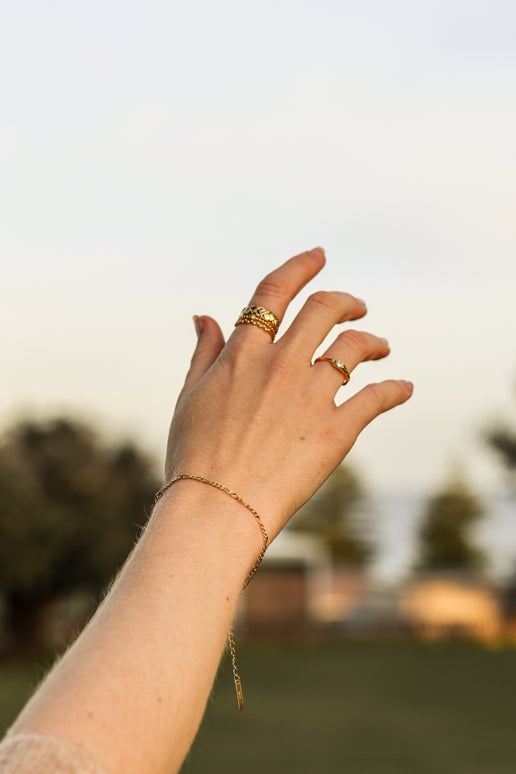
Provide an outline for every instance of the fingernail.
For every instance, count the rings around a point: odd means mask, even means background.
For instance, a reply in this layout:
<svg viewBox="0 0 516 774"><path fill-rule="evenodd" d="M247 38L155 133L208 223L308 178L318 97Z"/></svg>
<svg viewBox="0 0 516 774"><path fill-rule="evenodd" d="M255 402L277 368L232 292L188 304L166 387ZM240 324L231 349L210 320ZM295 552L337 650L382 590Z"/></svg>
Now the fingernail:
<svg viewBox="0 0 516 774"><path fill-rule="evenodd" d="M413 393L414 387L413 383L409 381L405 380L402 380L402 383L406 386L408 390L410 395Z"/></svg>
<svg viewBox="0 0 516 774"><path fill-rule="evenodd" d="M383 341L386 346L389 346L389 343L387 339L383 337L381 337L380 336L382 343Z"/></svg>
<svg viewBox="0 0 516 774"><path fill-rule="evenodd" d="M193 320L196 332L198 337L201 335L204 329L204 324L202 319L198 315L194 315Z"/></svg>
<svg viewBox="0 0 516 774"><path fill-rule="evenodd" d="M324 248L320 246L316 246L309 251L311 252L319 251L325 259L326 256L325 250Z"/></svg>
<svg viewBox="0 0 516 774"><path fill-rule="evenodd" d="M367 307L367 305L365 301L363 299L356 297L356 300L365 307Z"/></svg>

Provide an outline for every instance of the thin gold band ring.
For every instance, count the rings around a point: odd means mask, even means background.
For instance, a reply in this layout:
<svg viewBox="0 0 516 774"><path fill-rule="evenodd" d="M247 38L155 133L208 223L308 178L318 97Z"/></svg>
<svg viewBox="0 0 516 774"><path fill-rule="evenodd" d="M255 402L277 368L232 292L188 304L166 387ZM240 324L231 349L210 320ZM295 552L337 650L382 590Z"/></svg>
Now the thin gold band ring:
<svg viewBox="0 0 516 774"><path fill-rule="evenodd" d="M346 385L350 380L350 374L347 367L341 360L322 356L315 359L314 364L317 362L328 362L334 368L340 372L344 379L343 385Z"/></svg>

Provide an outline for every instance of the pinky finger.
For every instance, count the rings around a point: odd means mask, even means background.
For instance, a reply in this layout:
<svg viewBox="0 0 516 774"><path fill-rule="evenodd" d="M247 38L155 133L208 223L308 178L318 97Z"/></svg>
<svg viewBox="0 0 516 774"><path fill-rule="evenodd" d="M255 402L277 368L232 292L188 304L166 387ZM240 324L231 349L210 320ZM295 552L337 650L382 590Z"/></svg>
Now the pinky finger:
<svg viewBox="0 0 516 774"><path fill-rule="evenodd" d="M413 383L403 380L389 380L379 383L369 384L340 406L338 410L346 426L348 433L351 425L357 436L366 426L378 416L407 401L413 393Z"/></svg>
<svg viewBox="0 0 516 774"><path fill-rule="evenodd" d="M225 344L224 338L219 325L213 318L206 316L202 316L194 318L198 336L197 344L193 354L189 370L186 377L182 393L194 387L218 357Z"/></svg>

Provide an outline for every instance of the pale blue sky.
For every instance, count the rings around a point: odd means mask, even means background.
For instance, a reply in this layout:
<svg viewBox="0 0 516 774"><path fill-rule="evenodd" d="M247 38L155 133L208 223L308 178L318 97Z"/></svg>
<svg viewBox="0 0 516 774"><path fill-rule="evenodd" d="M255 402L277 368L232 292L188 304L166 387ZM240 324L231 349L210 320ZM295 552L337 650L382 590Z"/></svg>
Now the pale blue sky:
<svg viewBox="0 0 516 774"><path fill-rule="evenodd" d="M412 402L368 429L353 456L368 481L377 488L429 489L441 482L450 463L461 462L482 491L494 487L501 477L477 437L492 415L516 413L515 261L516 125L516 4L508 1L362 2L227 2L30 2L4 3L0 27L0 220L2 365L1 425L23 411L81 410L119 432L133 434L158 455L163 451L168 421L194 342L191 314L212 313L227 331L261 275L298 250L324 244L329 264L313 287L349 289L368 300L370 313L363 326L388 337L394 351L386 363L365 365L354 374L352 387L391 375L415 379L416 391Z"/></svg>

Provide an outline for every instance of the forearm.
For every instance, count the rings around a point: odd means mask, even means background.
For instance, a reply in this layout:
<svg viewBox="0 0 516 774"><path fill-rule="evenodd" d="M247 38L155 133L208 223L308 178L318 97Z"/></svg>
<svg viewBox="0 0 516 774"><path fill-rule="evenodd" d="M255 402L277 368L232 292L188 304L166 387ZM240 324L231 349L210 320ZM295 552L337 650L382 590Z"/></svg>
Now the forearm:
<svg viewBox="0 0 516 774"><path fill-rule="evenodd" d="M14 731L37 731L66 737L86 745L112 772L172 772L178 770L198 728L230 627L241 587L262 546L259 528L244 508L223 493L194 482L181 482L171 489L157 506L146 531L99 611L71 650L50 675L15 725Z"/></svg>
<svg viewBox="0 0 516 774"><path fill-rule="evenodd" d="M193 481L180 481L169 490L156 509L144 535L93 621L39 690L13 730L43 732L80 742L115 774L171 774L179 768L200 723L242 586L264 545L258 523L242 504L216 489ZM291 300L324 265L324 252L316 249L292 258L260 283L248 307L251 320L240 320L227 344L217 323L209 317L196 318L198 342L171 424L166 464L169 479L183 473L209 476L233 488L259 512L268 535L277 536L293 513L311 496L346 455L365 426L383 412L409 399L413 385L397 379L367 386L337 406L334 396L360 362L384 358L390 350L386 340L368 332L348 330L339 334L319 359L314 354L335 325L364 317L366 304L348 293L321 291L310 296L280 339L273 344L274 332L252 323L260 309L277 321L283 317Z"/></svg>

